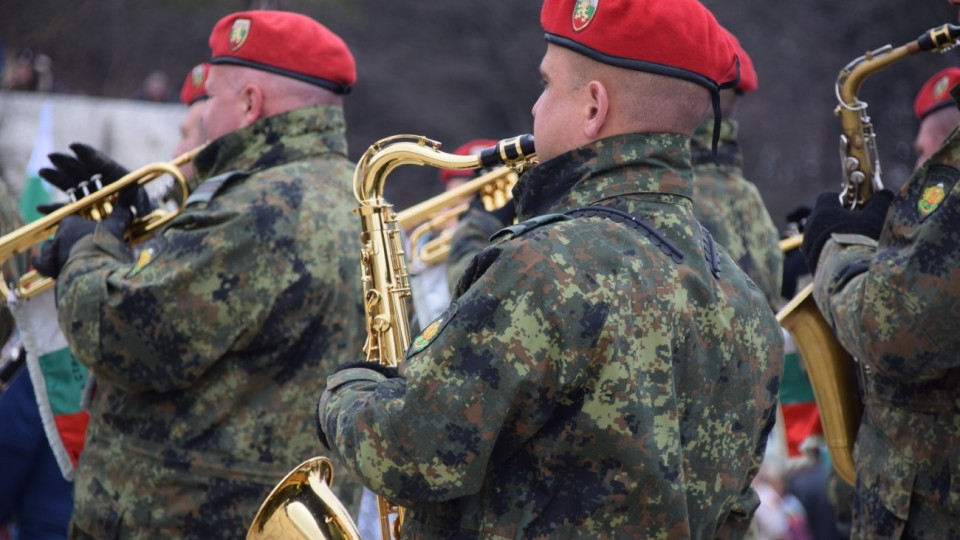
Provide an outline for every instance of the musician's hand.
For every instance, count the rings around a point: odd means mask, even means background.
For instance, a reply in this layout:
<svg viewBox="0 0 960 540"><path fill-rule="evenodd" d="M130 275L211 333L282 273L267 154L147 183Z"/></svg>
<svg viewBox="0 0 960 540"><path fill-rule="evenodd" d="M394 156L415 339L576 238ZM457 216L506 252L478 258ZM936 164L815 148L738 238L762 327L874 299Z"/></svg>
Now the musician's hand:
<svg viewBox="0 0 960 540"><path fill-rule="evenodd" d="M56 233L52 239L43 243L39 253L33 257L32 263L37 272L45 276L56 279L67 260L73 246L82 238L94 232L96 228L96 222L76 216L71 215L62 220Z"/></svg>
<svg viewBox="0 0 960 540"><path fill-rule="evenodd" d="M48 156L55 168L44 168L39 171L40 176L66 193L73 200L77 200L110 184L127 175L129 171L104 153L82 143L72 143L69 148L76 154L53 153ZM142 187L132 185L119 192L116 202L117 206L127 206L135 216L142 216L153 210L148 195ZM37 212L48 214L62 207L64 202L37 206Z"/></svg>
<svg viewBox="0 0 960 540"><path fill-rule="evenodd" d="M42 168L39 172L40 176L69 195L79 190L75 198L79 198L98 189L94 184L83 186L98 174L100 186L106 186L124 176L128 173L127 169L120 165L105 154L83 143L74 143L69 146L75 155L60 153L53 153L48 156L54 168ZM86 193L82 192L86 186Z"/></svg>
<svg viewBox="0 0 960 540"><path fill-rule="evenodd" d="M894 196L890 190L884 189L874 194L862 209L853 211L846 209L839 203L839 193L823 193L819 195L814 208L804 225L804 237L801 249L811 270L815 273L820 254L825 244L834 233L863 235L875 239L879 238L885 221L887 212Z"/></svg>
<svg viewBox="0 0 960 540"><path fill-rule="evenodd" d="M383 365L376 362L363 361L349 363L339 366L327 379L327 385L318 403L317 416L317 430L318 438L325 448L331 449L324 427L326 419L326 406L334 391L353 382L377 382L400 377L398 368Z"/></svg>

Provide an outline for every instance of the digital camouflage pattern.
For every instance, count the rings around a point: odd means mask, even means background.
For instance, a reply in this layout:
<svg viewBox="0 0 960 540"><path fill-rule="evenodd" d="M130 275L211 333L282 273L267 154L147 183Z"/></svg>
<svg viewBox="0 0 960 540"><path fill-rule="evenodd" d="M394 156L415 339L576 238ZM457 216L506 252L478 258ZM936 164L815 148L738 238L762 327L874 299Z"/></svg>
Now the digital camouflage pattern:
<svg viewBox="0 0 960 540"><path fill-rule="evenodd" d="M779 246L779 234L756 186L744 178L742 170L743 157L738 141L738 121L731 119L722 120L717 160L715 162L712 149L713 123L712 119L699 127L692 140L691 147L695 178L693 199L695 215L765 294L772 309L779 309L783 266L783 255Z"/></svg>
<svg viewBox="0 0 960 540"><path fill-rule="evenodd" d="M5 181L0 178L0 236L8 234L25 225L21 214L19 206L14 196L10 193ZM27 254L20 254L11 258L2 268L2 278L5 283L15 282L28 268ZM15 325L13 317L5 303L0 306L0 348L9 339L13 332Z"/></svg>
<svg viewBox="0 0 960 540"><path fill-rule="evenodd" d="M906 182L892 202L878 243L864 236L835 234L823 247L815 277L814 298L843 346L860 360L865 372L865 411L854 450L857 479L854 519L855 538L960 538L960 353L960 184L960 132L954 131L941 148Z"/></svg>
<svg viewBox="0 0 960 540"><path fill-rule="evenodd" d="M201 179L237 170L219 189L195 200L135 258L122 243L101 228L76 244L57 284L60 321L76 357L96 374L98 381L85 448L77 470L74 525L93 538L242 538L270 489L302 461L319 453L313 413L325 377L339 364L362 355L364 325L352 186L353 164L347 160L343 111L335 106L305 107L264 119L212 142L194 161ZM355 516L361 488L345 474L338 475L333 489ZM204 193L208 182L192 194Z"/></svg>
<svg viewBox="0 0 960 540"><path fill-rule="evenodd" d="M520 221L596 203L644 217L684 254L680 264L637 230L608 218L590 217L551 221L501 238L474 258L458 285L448 311L414 340L398 378L387 379L365 367L341 371L329 378L319 417L332 446L371 489L408 507L404 538L712 538L741 536L759 500L749 483L759 465L772 422L783 353L781 331L763 296L723 250L717 251L719 276L714 278L691 202L692 184L687 137L670 134L636 134L610 137L543 163L522 176L514 191Z"/></svg>

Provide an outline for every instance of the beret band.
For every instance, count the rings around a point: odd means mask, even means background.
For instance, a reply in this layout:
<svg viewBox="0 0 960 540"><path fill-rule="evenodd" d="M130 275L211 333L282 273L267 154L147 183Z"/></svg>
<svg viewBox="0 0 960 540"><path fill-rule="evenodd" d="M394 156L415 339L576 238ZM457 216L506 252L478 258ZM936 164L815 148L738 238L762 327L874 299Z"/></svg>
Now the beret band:
<svg viewBox="0 0 960 540"><path fill-rule="evenodd" d="M635 59L619 57L603 53L566 37L546 33L544 38L547 42L566 48L599 62L627 69L652 73L686 80L713 90L736 86L737 81L731 81L719 86L715 81L698 73L673 66Z"/></svg>
<svg viewBox="0 0 960 540"><path fill-rule="evenodd" d="M349 94L351 90L351 86L335 83L335 82L301 73L245 59L229 57L221 57L211 59L210 63L216 65L233 65L252 68L295 79L304 82L319 86L337 94L344 95Z"/></svg>

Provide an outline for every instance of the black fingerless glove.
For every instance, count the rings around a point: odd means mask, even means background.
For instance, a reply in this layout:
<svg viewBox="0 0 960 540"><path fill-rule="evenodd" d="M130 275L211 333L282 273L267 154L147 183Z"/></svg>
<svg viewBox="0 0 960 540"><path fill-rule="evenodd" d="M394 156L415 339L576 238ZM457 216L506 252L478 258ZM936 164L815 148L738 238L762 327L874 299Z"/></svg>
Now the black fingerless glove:
<svg viewBox="0 0 960 540"><path fill-rule="evenodd" d="M874 194L861 210L848 210L840 204L838 193L823 193L818 196L815 207L806 221L804 228L804 236L801 249L812 272L816 273L816 268L821 251L833 233L863 235L875 239L879 239L888 210L894 196L892 191L884 189Z"/></svg>

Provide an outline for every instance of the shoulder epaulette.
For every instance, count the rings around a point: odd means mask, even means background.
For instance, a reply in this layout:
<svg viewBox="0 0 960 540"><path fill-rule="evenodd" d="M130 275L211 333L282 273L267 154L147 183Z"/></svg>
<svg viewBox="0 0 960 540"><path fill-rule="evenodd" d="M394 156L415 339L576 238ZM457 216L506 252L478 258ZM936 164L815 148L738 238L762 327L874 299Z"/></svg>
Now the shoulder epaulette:
<svg viewBox="0 0 960 540"><path fill-rule="evenodd" d="M505 227L490 237L491 242L499 240L508 236L512 237L516 237L536 228L550 223L572 219L571 216L563 214L545 214L527 220L511 226Z"/></svg>
<svg viewBox="0 0 960 540"><path fill-rule="evenodd" d="M206 203L210 201L222 187L226 183L232 179L246 176L249 172L240 170L232 170L209 178L202 183L191 193L186 202L186 206L199 202Z"/></svg>
<svg viewBox="0 0 960 540"><path fill-rule="evenodd" d="M629 226L638 231L675 262L679 264L683 263L685 257L682 251L650 223L639 217L629 213L613 208L601 206L589 206L576 208L567 212L566 215L574 217L603 217Z"/></svg>

